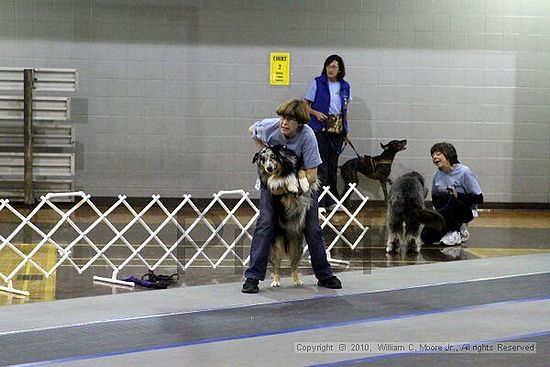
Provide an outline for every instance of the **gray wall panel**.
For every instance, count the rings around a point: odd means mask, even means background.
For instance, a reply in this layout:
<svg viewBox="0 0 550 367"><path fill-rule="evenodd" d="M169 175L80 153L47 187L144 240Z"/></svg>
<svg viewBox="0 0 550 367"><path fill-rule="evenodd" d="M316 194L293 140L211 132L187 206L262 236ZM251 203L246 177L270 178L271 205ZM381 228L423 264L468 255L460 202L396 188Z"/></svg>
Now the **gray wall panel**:
<svg viewBox="0 0 550 367"><path fill-rule="evenodd" d="M216 190L242 188L253 192L254 172L251 159L254 149L245 131L249 125L260 118L272 116L275 106L285 98L303 96L310 80L319 73L325 57L334 52L343 55L354 100L350 107L352 140L363 155L380 153L379 143L395 138L409 138L409 148L397 156L392 176L414 169L430 177L434 170L427 152L433 143L443 140L456 144L461 160L475 170L489 201L550 203L550 6L548 1L430 1L347 0L336 3L322 0L302 1L235 0L111 1L22 1L8 0L0 2L0 55L3 67L20 66L75 68L79 73L79 90L72 95L72 122L76 128L78 151L75 188L97 196L117 195L148 196L154 193L176 197L188 192L198 197L210 197ZM268 84L269 53L273 51L291 52L291 86L275 87ZM374 199L382 198L378 185L364 180L361 186ZM340 161L354 157L349 147Z"/></svg>

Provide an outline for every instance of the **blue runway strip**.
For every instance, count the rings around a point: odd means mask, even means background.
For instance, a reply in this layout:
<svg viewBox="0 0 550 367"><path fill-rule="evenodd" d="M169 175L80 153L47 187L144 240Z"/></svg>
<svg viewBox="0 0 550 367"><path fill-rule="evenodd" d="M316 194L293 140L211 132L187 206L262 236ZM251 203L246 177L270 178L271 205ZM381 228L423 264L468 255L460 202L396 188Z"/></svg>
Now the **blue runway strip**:
<svg viewBox="0 0 550 367"><path fill-rule="evenodd" d="M12 351L0 361L0 365L36 366L125 354L273 335L406 318L471 309L489 308L498 305L547 300L550 293L550 274L541 274L460 284L444 285L384 292L322 298L244 307L231 309L210 310L196 313L173 315L162 317L114 321L109 323L24 332L15 334L0 335L0 349ZM412 300L404 305L402 299Z"/></svg>
<svg viewBox="0 0 550 367"><path fill-rule="evenodd" d="M380 355L369 357L365 357L353 359L343 360L335 362L320 364L309 365L308 367L332 367L341 366L358 365L368 363L369 366L372 366L371 362L393 359L391 365L396 366L395 358L404 358L412 356L426 355L433 356L436 354L432 353L407 352L396 353ZM482 344L486 344L498 342L516 341L520 341L528 339L535 341L540 338L550 336L550 330L536 333L517 335L500 339L494 339L479 341L471 341L467 342L470 346Z"/></svg>

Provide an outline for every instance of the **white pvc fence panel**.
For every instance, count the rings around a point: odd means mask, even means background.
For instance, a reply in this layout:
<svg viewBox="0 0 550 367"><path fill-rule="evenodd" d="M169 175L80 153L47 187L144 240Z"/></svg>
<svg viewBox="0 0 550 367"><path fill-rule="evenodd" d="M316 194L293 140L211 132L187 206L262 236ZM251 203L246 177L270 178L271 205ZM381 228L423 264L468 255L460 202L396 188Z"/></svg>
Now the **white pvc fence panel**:
<svg viewBox="0 0 550 367"><path fill-rule="evenodd" d="M69 265L80 274L98 263L108 266L112 272L111 278L93 276L97 280L132 286L135 284L117 279L122 270L132 262L138 262L151 271L168 262L185 271L200 259L215 269L229 257L243 266L248 263L248 257L244 258L242 248L251 242L254 224L259 214L257 208L249 197L249 193L242 190L216 192L213 199L202 211L193 203L191 195L184 195L182 201L171 211L166 208L158 195L153 195L151 201L138 212L126 200L126 196L120 195L115 203L105 211L101 211L92 201L90 195L80 192L45 195L33 210L25 216L9 204L9 200L0 198L0 215L9 214L20 222L11 232L4 234L0 229L0 260L8 258L16 263L8 272L0 271L0 290L22 295L29 295L27 291L13 288L13 278L24 268L32 267L48 278L62 265ZM338 241L342 241L354 250L369 229L355 218L366 204L368 197L362 195L353 184L339 202L338 207L349 195L357 195L361 200L359 206L352 212L342 206L343 211L349 218L340 229L331 222L338 208L324 216L320 216L322 228L334 233L335 237L327 247L327 255ZM16 239L25 230L40 238L27 254L18 247ZM36 259L39 252L47 246L53 246L58 255L55 263L47 267ZM41 210L53 210L59 217L58 221L45 231L39 224ZM97 218L89 223L80 223L75 220L75 213L86 205ZM79 200L65 212L51 201L61 197L73 197ZM132 218L121 228L121 222L113 223L112 216L122 208ZM94 241L92 234L101 226L109 229L110 239L103 241ZM90 254L78 263L73 256L78 247L84 246ZM176 240L169 242L160 234L169 227L177 230ZM151 212L164 214L165 219L158 223L147 223L146 219ZM58 240L58 233L62 228L71 230L72 239ZM183 258L174 254L179 247L192 251L192 256ZM358 228L360 233L354 240L346 237L351 226ZM157 254L154 261L144 254L153 247L157 250ZM136 239L130 237L131 230L137 227L143 234ZM226 228L231 228L234 238L230 240L223 235ZM239 216L237 212L243 209L253 212L252 216ZM209 218L215 210L220 220L215 223ZM319 197L331 194L326 186ZM231 208L224 199L229 198L235 203ZM121 249L125 250L126 256L120 260ZM216 245L217 251L209 252Z"/></svg>
<svg viewBox="0 0 550 367"><path fill-rule="evenodd" d="M74 176L75 168L75 158L74 153L35 153L33 158L33 173L37 178L46 177L70 177ZM24 173L24 152L0 152L0 178L10 176L23 177Z"/></svg>
<svg viewBox="0 0 550 367"><path fill-rule="evenodd" d="M34 89L38 91L54 91L75 92L78 88L78 74L76 69L46 68L5 67L0 67L0 90L23 90L23 73L24 69L34 69L35 73Z"/></svg>
<svg viewBox="0 0 550 367"><path fill-rule="evenodd" d="M329 190L328 186L324 187L319 197L319 201L326 196L329 196L336 204L332 211L326 213L326 216L320 213L320 220L321 228L326 231L327 228L333 231L336 235L334 239L327 245L327 254L329 261L339 263L346 263L348 262L331 258L330 250L340 241L342 241L352 249L353 251L361 241L369 228L357 220L357 216L365 206L368 200L368 196L364 196L356 187L357 184L352 183L344 194L341 199L336 198ZM332 224L331 220L338 211L344 211L348 218L340 230ZM360 203L354 211L350 212L343 204L346 199L350 198L354 194L360 199ZM347 238L345 234L352 225L356 226L360 229L360 233L354 240Z"/></svg>
<svg viewBox="0 0 550 367"><path fill-rule="evenodd" d="M48 178L37 177L33 182L33 191L35 195L42 196L52 192L58 192L65 193L74 191L74 183L72 179L56 178L58 177ZM5 178L0 175L0 197L7 199L11 198L15 201L21 201L20 199L24 194L24 183L22 179L12 178ZM59 197L58 201L72 202L72 197Z"/></svg>
<svg viewBox="0 0 550 367"><path fill-rule="evenodd" d="M69 97L35 96L33 99L33 119L36 120L53 121L60 120L65 121L70 119L71 111L71 101ZM22 120L24 117L24 96L0 96L0 120Z"/></svg>
<svg viewBox="0 0 550 367"><path fill-rule="evenodd" d="M75 148L75 127L67 124L43 123L33 123L33 148ZM20 123L13 123L8 122L0 124L0 146L5 147L20 147L24 146L24 126Z"/></svg>

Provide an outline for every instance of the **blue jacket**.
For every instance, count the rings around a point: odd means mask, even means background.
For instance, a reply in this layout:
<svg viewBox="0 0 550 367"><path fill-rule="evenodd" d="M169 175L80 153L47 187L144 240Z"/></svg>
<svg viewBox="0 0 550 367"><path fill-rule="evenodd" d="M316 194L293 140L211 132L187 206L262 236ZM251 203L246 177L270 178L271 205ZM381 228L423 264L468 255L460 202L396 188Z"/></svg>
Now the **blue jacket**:
<svg viewBox="0 0 550 367"><path fill-rule="evenodd" d="M316 94L313 102L311 106L312 109L319 111L327 115L329 114L330 99L330 95L328 83L328 77L324 74L315 78L316 82ZM347 134L348 130L347 115L347 105L349 101L350 91L350 85L344 80L340 80L340 94L339 94L341 101L344 133ZM311 120L309 126L315 131L321 130L325 125L313 116L311 116Z"/></svg>

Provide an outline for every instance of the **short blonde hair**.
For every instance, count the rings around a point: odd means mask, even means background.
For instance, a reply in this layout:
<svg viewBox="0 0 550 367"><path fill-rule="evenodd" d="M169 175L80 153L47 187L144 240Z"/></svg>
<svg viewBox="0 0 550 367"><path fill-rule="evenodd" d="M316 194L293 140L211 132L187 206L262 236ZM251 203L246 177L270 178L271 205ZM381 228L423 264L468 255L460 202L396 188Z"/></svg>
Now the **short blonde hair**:
<svg viewBox="0 0 550 367"><path fill-rule="evenodd" d="M304 100L294 99L290 99L283 102L276 108L276 112L279 116L296 120L300 124L308 124L310 120L306 102Z"/></svg>

